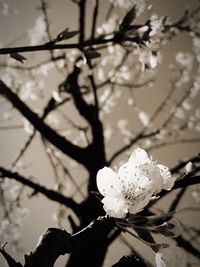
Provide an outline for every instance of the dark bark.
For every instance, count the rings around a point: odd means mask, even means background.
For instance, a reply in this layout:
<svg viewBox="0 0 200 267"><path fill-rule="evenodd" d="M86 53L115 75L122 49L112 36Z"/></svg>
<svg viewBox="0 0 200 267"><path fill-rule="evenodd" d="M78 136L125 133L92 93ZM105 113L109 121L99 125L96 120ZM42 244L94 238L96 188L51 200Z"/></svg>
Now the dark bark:
<svg viewBox="0 0 200 267"><path fill-rule="evenodd" d="M107 235L114 226L114 221L112 218L104 217L100 217L92 222L86 227L80 231L73 235L71 235L64 230L62 230L55 228L49 228L41 237L41 239L35 250L28 255L25 255L25 263L24 267L53 267L56 260L61 255L72 253L72 255L67 266L73 266L80 267L78 266L96 267L101 266L107 249L106 238ZM4 249L0 249L0 251L7 261L9 267L22 267L22 263L17 263L11 256L4 251Z"/></svg>
<svg viewBox="0 0 200 267"><path fill-rule="evenodd" d="M115 264L111 266L114 267L146 267L146 264L139 258L137 257L139 256L130 255L128 256L124 256Z"/></svg>
<svg viewBox="0 0 200 267"><path fill-rule="evenodd" d="M71 157L81 164L86 164L87 163L85 157L85 149L78 147L74 145L63 137L61 136L39 118L37 114L35 113L22 101L20 99L16 94L12 92L10 88L8 88L1 80L0 83L0 95L4 96L10 103L12 103L15 108L39 131L48 141L54 145L59 149L65 154Z"/></svg>

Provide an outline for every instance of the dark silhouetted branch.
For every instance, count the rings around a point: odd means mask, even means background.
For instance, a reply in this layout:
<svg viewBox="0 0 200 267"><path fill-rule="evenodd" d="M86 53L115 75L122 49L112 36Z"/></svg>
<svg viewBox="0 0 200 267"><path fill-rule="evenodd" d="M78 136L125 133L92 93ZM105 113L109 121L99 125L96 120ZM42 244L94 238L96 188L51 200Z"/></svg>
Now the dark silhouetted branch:
<svg viewBox="0 0 200 267"><path fill-rule="evenodd" d="M200 252L194 247L193 246L190 241L185 240L182 236L180 236L176 238L176 240L179 246L183 247L184 249L199 259L200 259Z"/></svg>
<svg viewBox="0 0 200 267"><path fill-rule="evenodd" d="M129 255L131 256L124 256L115 264L111 266L113 267L145 267L147 266L139 257L134 255Z"/></svg>
<svg viewBox="0 0 200 267"><path fill-rule="evenodd" d="M7 263L9 267L23 267L21 264L21 263L15 261L14 258L13 258L6 252L4 248L5 246L4 244L3 248L0 248L0 252L4 257L5 258Z"/></svg>
<svg viewBox="0 0 200 267"><path fill-rule="evenodd" d="M176 209L182 198L187 188L188 187L185 187L181 188L181 189L177 194L174 200L171 204L169 209L169 213L171 211L177 210Z"/></svg>
<svg viewBox="0 0 200 267"><path fill-rule="evenodd" d="M191 176L186 176L185 178L180 180L176 182L173 188L173 189L182 188L192 185L199 184L200 182L200 176L196 176L190 177Z"/></svg>
<svg viewBox="0 0 200 267"><path fill-rule="evenodd" d="M82 43L84 40L85 34L84 29L85 31L85 10L86 0L80 0L79 3L79 29L80 33L79 38L79 43Z"/></svg>
<svg viewBox="0 0 200 267"><path fill-rule="evenodd" d="M102 266L98 264L98 255L92 255L90 249L93 247L97 247L99 251L99 254L101 254L102 246L101 248L102 242L106 237L107 231L110 231L114 224L113 219L109 218L101 217L92 222L86 227L72 236L67 231L55 228L50 228L40 237L39 242L34 251L29 254L31 255L25 255L25 263L24 267L53 267L55 262L60 255L68 254L71 253L88 248L88 260L93 259L93 265L89 266ZM9 267L22 267L21 263L16 263L14 259L4 251L0 249L0 251L7 260L8 258L13 265L10 264ZM76 266L81 266L81 260L79 265ZM14 263L19 264L14 266Z"/></svg>
<svg viewBox="0 0 200 267"><path fill-rule="evenodd" d="M16 172L12 172L4 168L0 167L0 177L4 178L8 177L7 178L13 179L21 183L22 184L27 186L33 189L36 193L40 193L45 196L49 199L57 202L66 206L70 208L77 214L79 214L79 204L78 204L71 198L65 196L60 193L50 189L47 189L47 188L36 183L27 179Z"/></svg>
<svg viewBox="0 0 200 267"><path fill-rule="evenodd" d="M194 156L190 158L189 158L186 160L181 161L181 162L172 168L170 170L172 174L177 173L182 169L185 168L186 164L189 162L193 163L197 163L199 162L200 164L200 154L198 154Z"/></svg>
<svg viewBox="0 0 200 267"><path fill-rule="evenodd" d="M34 251L29 254L31 255L25 255L25 263L24 267L53 267L55 262L60 255L62 255L73 252L72 251L72 240L71 235L64 230L62 230L55 228L49 228L42 236L40 242Z"/></svg>
<svg viewBox="0 0 200 267"><path fill-rule="evenodd" d="M92 31L91 29L91 38L92 40L95 36L95 33L97 20L98 12L99 4L99 0L95 0L95 4L93 14Z"/></svg>
<svg viewBox="0 0 200 267"><path fill-rule="evenodd" d="M79 147L73 144L57 133L50 127L41 120L36 113L33 112L25 103L21 101L17 95L11 91L11 89L6 86L1 80L0 83L0 95L4 96L8 101L12 103L15 108L42 134L48 141L54 145L64 153L77 161L82 164L86 164L85 155L85 149Z"/></svg>

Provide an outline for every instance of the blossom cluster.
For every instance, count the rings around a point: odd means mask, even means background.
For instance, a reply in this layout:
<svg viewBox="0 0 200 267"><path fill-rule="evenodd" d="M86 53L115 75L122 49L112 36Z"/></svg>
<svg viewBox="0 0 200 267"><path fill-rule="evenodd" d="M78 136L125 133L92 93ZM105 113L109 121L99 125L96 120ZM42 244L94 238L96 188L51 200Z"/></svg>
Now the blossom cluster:
<svg viewBox="0 0 200 267"><path fill-rule="evenodd" d="M0 196L0 237L1 243L7 242L12 245L13 244L17 242L18 242L21 237L21 232L24 222L27 218L29 214L29 210L26 208L21 206L20 201L20 196L22 192L22 186L17 183L16 181L12 181L7 178L3 179L5 180L0 180L1 191ZM11 248L14 250L15 245Z"/></svg>
<svg viewBox="0 0 200 267"><path fill-rule="evenodd" d="M99 170L97 174L97 185L98 189L103 196L102 202L104 205L104 209L109 216L117 218L125 218L128 213L135 214L139 212L148 204L152 197L159 193L162 189L169 190L174 186L175 178L171 174L168 167L156 163L153 159L148 156L146 152L142 149L138 148L139 149L134 150L127 162L120 167L117 172L113 171L110 167L105 167Z"/></svg>

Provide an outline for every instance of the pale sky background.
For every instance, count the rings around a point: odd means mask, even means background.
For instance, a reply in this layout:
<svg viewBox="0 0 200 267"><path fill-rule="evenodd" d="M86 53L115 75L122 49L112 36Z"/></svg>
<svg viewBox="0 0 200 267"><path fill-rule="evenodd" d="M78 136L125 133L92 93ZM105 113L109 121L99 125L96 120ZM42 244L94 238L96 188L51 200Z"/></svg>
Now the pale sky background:
<svg viewBox="0 0 200 267"><path fill-rule="evenodd" d="M36 18L40 15L40 11L36 8L40 2L31 0L16 0L4 1L0 0L0 7L7 2L11 8L9 15L3 15L0 8L0 41L1 46L12 46L29 45L28 41L26 37L27 32L34 24ZM52 218L52 213L57 209L58 205L39 195L40 196L29 199L24 196L24 203L31 211L30 215L23 228L21 245L25 250L27 254L34 248L41 233L49 227L56 226ZM77 29L78 14L76 5L68 0L47 0L51 11L49 13L51 29L51 33L55 35L67 27L73 30ZM54 186L53 175L43 151L43 147L41 147L39 137L37 137L26 154L25 162L30 165L27 171L29 175L34 174L43 183L50 187ZM13 131L0 132L0 165L8 167L19 149L27 138L27 133L17 130ZM172 43L167 45L163 50L165 57L161 66L159 69L157 86L164 90L163 86L167 87L167 82L164 83L169 77L168 63L172 61L177 51L191 51L191 45L190 41L184 34L179 38L175 39ZM200 151L198 144L182 145L169 148L170 153L161 150L153 152L153 155L167 165L172 166L175 158L180 160L186 156L190 156ZM155 4L155 12L159 14L168 15L173 19L179 18L188 4L196 6L197 1L179 0L171 1L173 0L153 0L152 3ZM106 267L110 266L129 251L117 241L113 244L109 250ZM141 104L145 104L147 109L151 109L152 102L156 100L154 95L151 99L147 98L145 92L140 95ZM56 88L60 77L55 78L49 74L48 78L49 84L49 92ZM103 19L104 10L107 6L107 0L101 0L101 8L99 21ZM30 60L37 62L37 58L44 52L40 52L36 55L31 53L24 55ZM181 205L189 206L196 205L188 192L188 197L185 203ZM192 218L194 224L199 225L200 216L194 214ZM0 267L7 266L0 255ZM5 111L5 106L0 106L0 115ZM91 5L87 6L87 14L91 14ZM137 245L138 250L141 245L136 240L131 241ZM161 207L167 206L167 202L162 202ZM62 260L55 266L62 267ZM148 248L146 254L153 255ZM188 223L191 219L187 215L181 215L187 217ZM3 61L5 56L0 56L0 61ZM0 70L0 75L6 70ZM37 103L38 107L41 107L41 103ZM161 96L157 95L158 99Z"/></svg>

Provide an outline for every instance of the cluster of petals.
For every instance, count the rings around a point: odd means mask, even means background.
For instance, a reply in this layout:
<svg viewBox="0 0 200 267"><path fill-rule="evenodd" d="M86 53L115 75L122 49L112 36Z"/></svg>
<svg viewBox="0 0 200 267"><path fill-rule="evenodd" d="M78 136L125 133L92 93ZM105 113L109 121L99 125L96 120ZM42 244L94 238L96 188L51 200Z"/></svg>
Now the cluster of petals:
<svg viewBox="0 0 200 267"><path fill-rule="evenodd" d="M128 161L119 168L117 172L113 171L110 167L105 167L99 170L97 174L97 185L99 192L105 197L101 200L104 205L104 209L109 216L117 218L125 218L128 213L135 214L139 212L148 204L152 197L159 193L162 189L169 190L173 187L175 181L175 177L172 177L168 167L157 163L151 159L143 149L137 148L139 149L134 150Z"/></svg>

